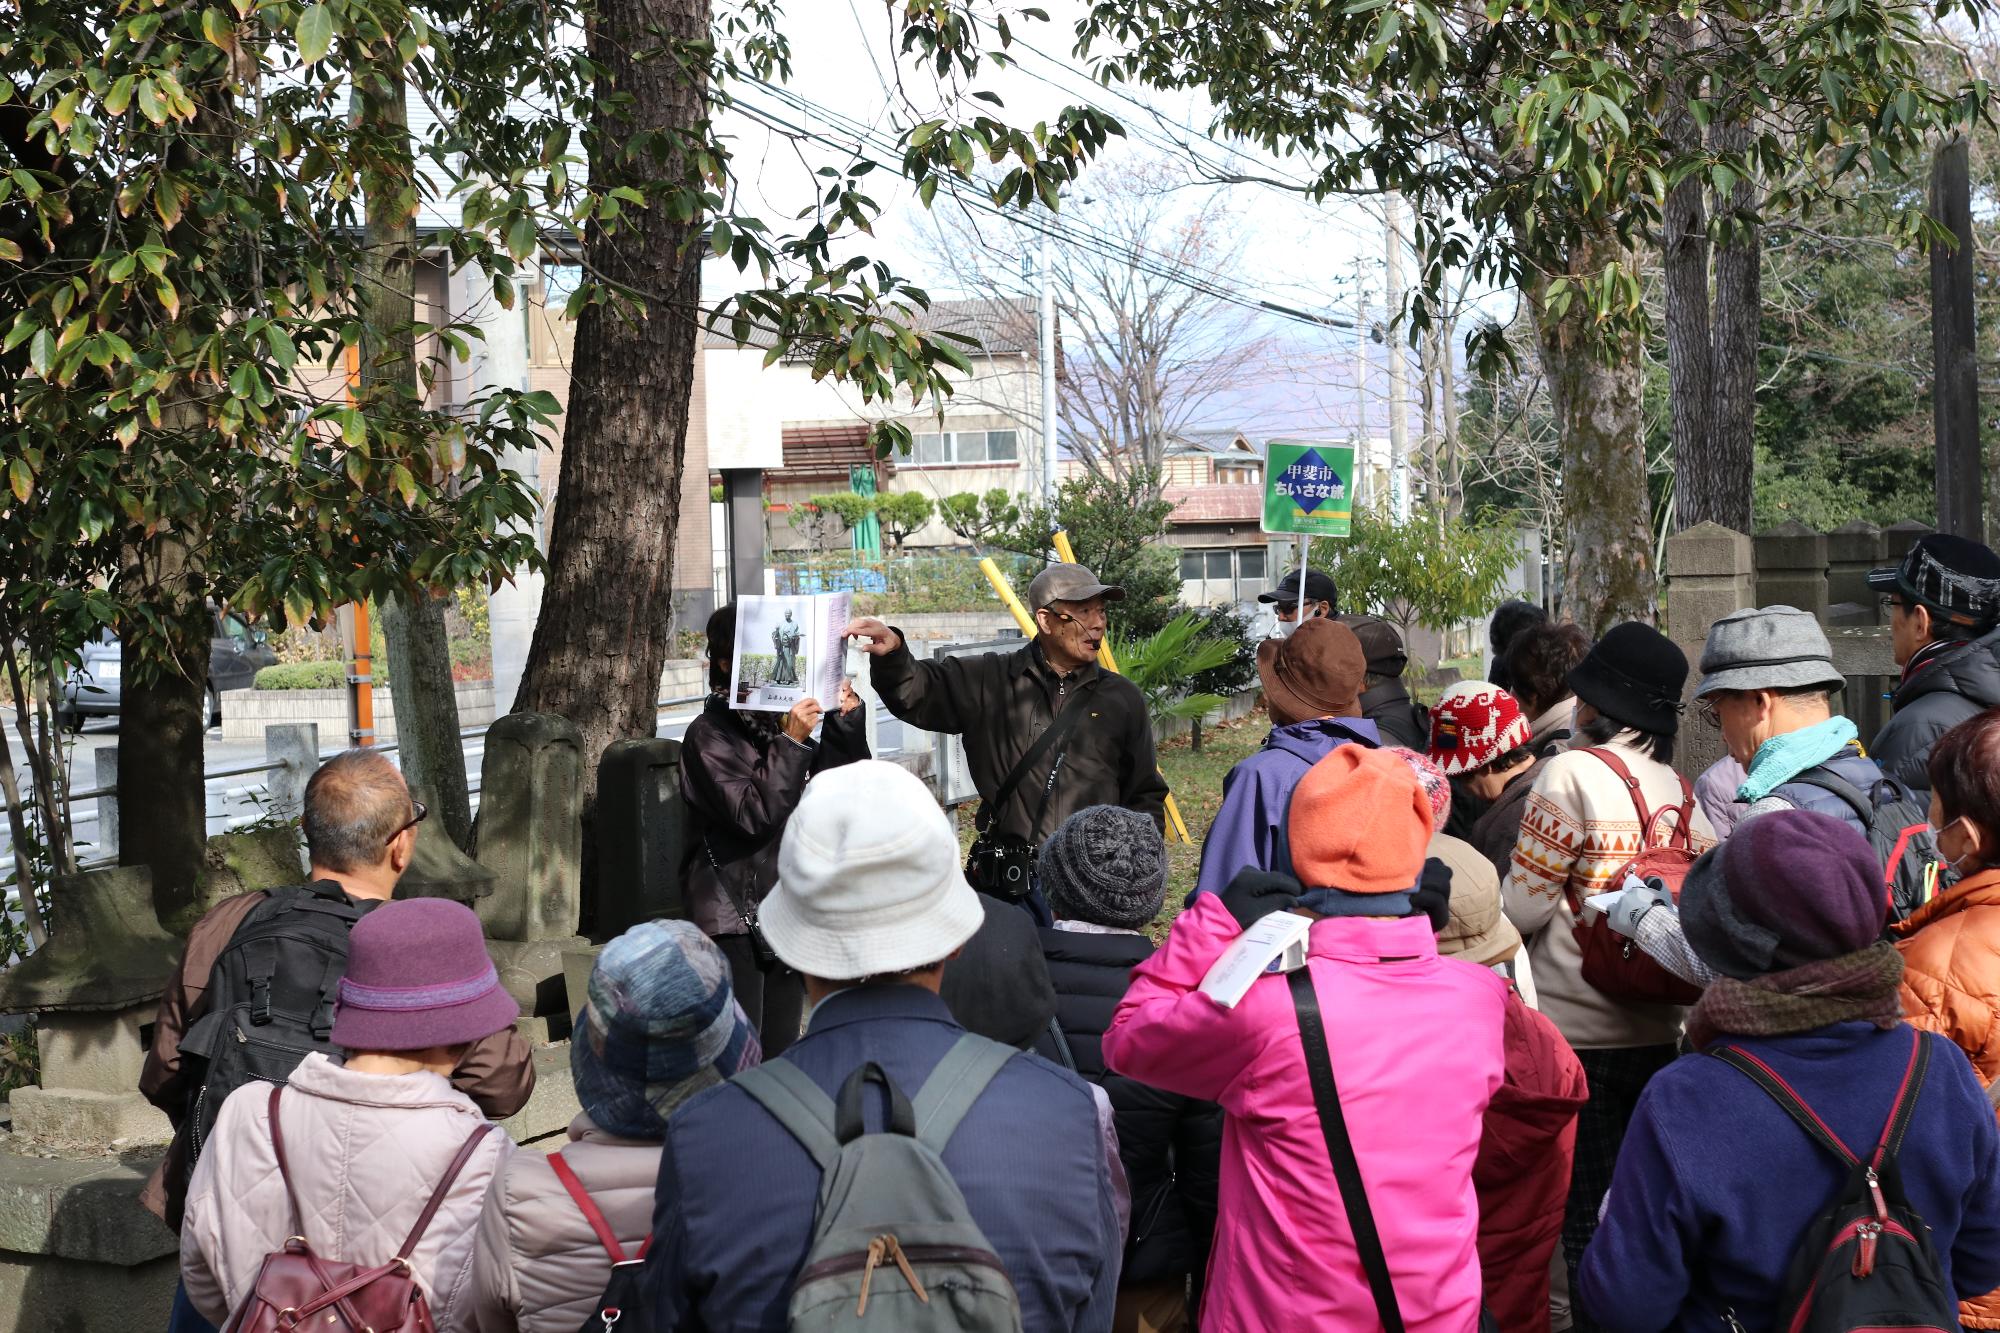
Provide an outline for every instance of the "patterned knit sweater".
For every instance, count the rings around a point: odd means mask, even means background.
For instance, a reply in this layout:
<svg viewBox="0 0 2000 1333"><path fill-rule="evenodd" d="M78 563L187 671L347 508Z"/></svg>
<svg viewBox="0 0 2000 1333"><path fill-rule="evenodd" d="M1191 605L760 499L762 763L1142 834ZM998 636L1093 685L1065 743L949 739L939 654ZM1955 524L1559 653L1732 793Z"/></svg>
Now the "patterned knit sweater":
<svg viewBox="0 0 2000 1333"><path fill-rule="evenodd" d="M1529 796L1503 892L1505 912L1530 943L1529 951L1540 1007L1576 1049L1606 1049L1668 1044L1679 1040L1684 1014L1678 1007L1621 1003L1602 994L1583 981L1568 892L1581 899L1613 887L1613 877L1638 853L1641 834L1637 812L1624 784L1602 760L1579 749L1557 755L1544 765ZM1638 781L1649 809L1679 805L1685 796L1675 771L1625 744L1623 736L1605 747L1616 751ZM1697 803L1692 823L1692 847L1698 854L1716 843L1710 822ZM1661 842L1670 834L1672 816L1663 817L1654 837Z"/></svg>

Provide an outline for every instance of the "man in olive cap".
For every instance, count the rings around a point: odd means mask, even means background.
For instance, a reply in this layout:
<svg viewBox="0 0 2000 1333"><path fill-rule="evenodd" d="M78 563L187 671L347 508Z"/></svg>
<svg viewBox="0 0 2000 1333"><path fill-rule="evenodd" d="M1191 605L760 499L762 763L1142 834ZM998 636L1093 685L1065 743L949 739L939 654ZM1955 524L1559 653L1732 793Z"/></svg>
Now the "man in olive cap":
<svg viewBox="0 0 2000 1333"><path fill-rule="evenodd" d="M900 631L873 617L858 618L843 629L872 656L871 683L894 717L928 731L962 735L969 773L981 799L979 834L967 872L976 889L1015 901L1031 901L1032 852L1074 812L1093 805L1117 805L1147 814L1164 827L1165 782L1158 773L1151 722L1144 698L1131 682L1098 666L1096 658L1107 631L1107 604L1124 599L1123 588L1105 584L1083 565L1059 563L1045 568L1030 584L1027 602L1038 636L1015 652L916 659ZM1046 913L1035 898L1031 907L1039 918Z"/></svg>
<svg viewBox="0 0 2000 1333"><path fill-rule="evenodd" d="M1902 676L1893 696L1894 715L1876 736L1871 753L1884 772L1918 791L1929 791L1928 758L1938 739L1953 727L2000 702L2000 582L2000 556L1978 542L1944 533L1921 539L1897 566L1872 570L1867 581L1889 604L1893 652Z"/></svg>

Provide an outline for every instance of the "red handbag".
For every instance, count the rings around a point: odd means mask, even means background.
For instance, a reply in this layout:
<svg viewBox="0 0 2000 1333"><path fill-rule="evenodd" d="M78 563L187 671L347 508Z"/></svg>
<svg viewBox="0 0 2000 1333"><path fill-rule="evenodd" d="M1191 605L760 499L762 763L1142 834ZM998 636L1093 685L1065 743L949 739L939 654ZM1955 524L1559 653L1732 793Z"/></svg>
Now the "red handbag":
<svg viewBox="0 0 2000 1333"><path fill-rule="evenodd" d="M1572 932L1582 954L1581 974L1584 981L1602 994L1623 1002L1688 1006L1700 999L1701 989L1674 975L1638 948L1637 943L1614 932L1603 913L1586 916L1578 894L1572 889L1566 891L1576 922ZM1663 806L1658 812L1648 810L1639 783L1622 760L1608 749L1593 748L1582 751L1603 761L1623 781L1639 815L1640 839L1637 855L1611 877L1613 886L1622 884L1628 874L1661 880L1678 905L1682 883L1697 857L1690 848L1695 797L1687 778L1679 777L1684 799L1680 806ZM1654 846L1657 821L1669 812L1679 815L1665 845Z"/></svg>
<svg viewBox="0 0 2000 1333"><path fill-rule="evenodd" d="M288 1333L309 1325L312 1333L434 1333L435 1327L422 1287L415 1280L409 1260L450 1189L492 1124L481 1124L466 1139L427 1202L410 1233L389 1263L371 1267L323 1259L314 1253L303 1234L288 1237L282 1250L265 1255L252 1290L225 1326L224 1333ZM282 1085L274 1085L270 1095L270 1127L277 1163L291 1207L303 1231L303 1214L289 1175L279 1114Z"/></svg>

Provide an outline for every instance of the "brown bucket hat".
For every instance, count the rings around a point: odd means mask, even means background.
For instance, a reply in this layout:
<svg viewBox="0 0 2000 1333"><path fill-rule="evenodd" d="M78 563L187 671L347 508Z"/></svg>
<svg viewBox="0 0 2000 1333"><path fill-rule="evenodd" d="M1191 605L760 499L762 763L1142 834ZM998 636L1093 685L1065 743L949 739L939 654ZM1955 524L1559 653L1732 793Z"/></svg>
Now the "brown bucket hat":
<svg viewBox="0 0 2000 1333"><path fill-rule="evenodd" d="M1365 652L1353 630L1333 619L1321 617L1302 623L1288 638L1268 640L1259 647L1258 668L1264 690L1272 709L1298 721L1319 717L1360 717L1358 697L1366 672Z"/></svg>

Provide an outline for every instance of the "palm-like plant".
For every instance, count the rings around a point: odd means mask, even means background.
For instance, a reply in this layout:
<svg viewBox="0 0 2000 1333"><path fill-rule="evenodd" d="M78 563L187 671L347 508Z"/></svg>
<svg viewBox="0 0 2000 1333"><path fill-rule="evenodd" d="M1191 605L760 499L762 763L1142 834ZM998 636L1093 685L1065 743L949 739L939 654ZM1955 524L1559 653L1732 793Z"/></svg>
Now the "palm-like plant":
<svg viewBox="0 0 2000 1333"><path fill-rule="evenodd" d="M1202 673L1224 666L1245 650L1241 641L1213 634L1198 615L1184 612L1153 634L1132 640L1113 639L1113 650L1121 673L1141 691L1154 724L1170 720L1195 722L1225 702L1220 694L1188 691L1189 682Z"/></svg>

